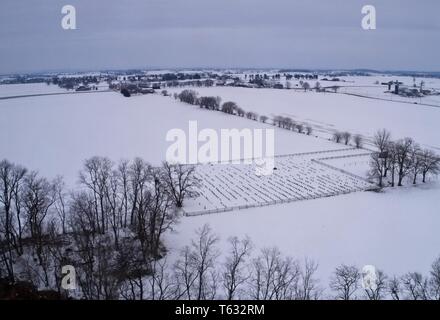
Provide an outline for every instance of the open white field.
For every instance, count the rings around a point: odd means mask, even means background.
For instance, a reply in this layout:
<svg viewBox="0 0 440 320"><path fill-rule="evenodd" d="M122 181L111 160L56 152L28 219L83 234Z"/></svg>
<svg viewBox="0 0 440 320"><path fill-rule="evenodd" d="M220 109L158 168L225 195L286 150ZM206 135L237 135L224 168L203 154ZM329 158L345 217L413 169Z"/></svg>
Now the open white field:
<svg viewBox="0 0 440 320"><path fill-rule="evenodd" d="M397 76L386 74L373 74L369 76L336 76L340 81L326 81L322 79L332 80L335 77L329 76L320 76L318 80L295 79L287 80L283 75L278 81L285 86L289 82L292 89L302 89L301 82L304 81L308 82L313 88L318 81L322 87L340 86L339 92L344 93L351 93L376 98L413 103L421 103L435 105L440 107L440 95L433 95L420 98L411 98L394 95L388 92L388 86L381 83L400 81L404 86L411 87L415 84L419 89L421 81L423 81L423 88L440 92L440 79L434 78L417 77L415 78L407 76ZM242 74L233 74L245 82L249 80ZM272 72L268 72L269 76L275 74L279 74L278 70Z"/></svg>
<svg viewBox="0 0 440 320"><path fill-rule="evenodd" d="M213 87L211 88L195 88L202 95L220 96L223 101L231 100L247 111L252 111L269 116L281 115L290 117L294 120L300 122L306 122L314 125L317 131L324 130L323 137L329 137L325 133L333 130L348 131L354 134L358 133L370 138L379 129L386 128L392 132L394 138L411 137L423 145L440 151L440 132L437 127L440 122L440 108L403 103L356 97L342 94L306 92L291 90L238 88L232 87ZM181 89L174 89L180 92Z"/></svg>
<svg viewBox="0 0 440 320"><path fill-rule="evenodd" d="M20 96L40 94L68 93L74 93L74 90L67 90L56 85L51 84L49 85L45 83L31 83L29 84L6 84L0 85L0 98L15 96ZM98 86L98 90L108 90L108 83L100 83Z"/></svg>
<svg viewBox="0 0 440 320"><path fill-rule="evenodd" d="M388 189L384 193L361 192L338 196L251 209L185 218L180 223L168 239L171 258L194 237L195 230L208 223L220 238L219 246L224 253L227 247L227 239L232 236L243 237L247 235L251 237L257 248L276 246L285 254L290 255L298 259L311 258L319 263L318 276L324 283L324 287L335 267L343 263L356 265L361 267L369 263L383 270L389 275L401 275L410 271L417 271L427 274L431 264L440 254L440 238L438 232L440 225L440 217L437 205L440 193L440 184L431 183L423 186Z"/></svg>
<svg viewBox="0 0 440 320"><path fill-rule="evenodd" d="M371 154L372 153L366 152L358 154L352 155L332 156L320 158L318 160L323 163L327 164L331 166L348 172L361 177L368 179L369 177Z"/></svg>
<svg viewBox="0 0 440 320"><path fill-rule="evenodd" d="M48 85L44 83L33 83L31 84L8 84L0 85L0 97L16 96L27 95L47 93L59 93L68 91L56 85Z"/></svg>
<svg viewBox="0 0 440 320"><path fill-rule="evenodd" d="M275 127L262 123L224 114L205 110L176 101L172 98L155 95L135 96L127 99L114 92L24 98L9 100L0 100L0 157L22 164L33 170L39 170L44 176L53 177L59 174L64 176L69 185L73 185L84 160L96 155L106 156L115 161L137 157L141 157L154 165L158 165L165 160L166 152L171 143L166 141L166 135L169 129L179 128L187 132L189 121L197 119L199 131L205 128L215 129L220 136L220 129L245 128L254 129ZM322 139L275 128L275 154L286 154L337 149L343 146Z"/></svg>

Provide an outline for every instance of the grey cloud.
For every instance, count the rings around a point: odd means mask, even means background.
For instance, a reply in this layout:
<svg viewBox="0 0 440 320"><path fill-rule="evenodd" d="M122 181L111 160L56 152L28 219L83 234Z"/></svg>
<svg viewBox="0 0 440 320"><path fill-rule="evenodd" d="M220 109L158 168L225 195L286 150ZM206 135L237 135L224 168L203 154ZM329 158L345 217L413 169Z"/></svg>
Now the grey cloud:
<svg viewBox="0 0 440 320"><path fill-rule="evenodd" d="M0 73L61 69L86 69L150 67L265 67L332 68L359 68L433 70L438 69L440 22L440 3L436 0L413 1L407 0L370 1L352 0L265 0L129 0L123 1L91 0L39 0L2 0L0 16ZM363 31L360 26L362 16L360 11L363 4L372 4L376 6L378 18L378 29L374 31ZM78 30L67 31L60 29L61 7L66 3L76 6Z"/></svg>

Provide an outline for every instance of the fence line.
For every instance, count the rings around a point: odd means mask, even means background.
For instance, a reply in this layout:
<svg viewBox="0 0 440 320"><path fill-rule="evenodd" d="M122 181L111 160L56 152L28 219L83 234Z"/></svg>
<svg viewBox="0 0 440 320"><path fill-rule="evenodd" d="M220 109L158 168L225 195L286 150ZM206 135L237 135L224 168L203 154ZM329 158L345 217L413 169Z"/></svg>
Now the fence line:
<svg viewBox="0 0 440 320"><path fill-rule="evenodd" d="M318 160L314 159L310 160L321 165L337 171L342 173L353 177L354 178L359 179L369 184L373 184L372 182L365 178L339 168L333 166Z"/></svg>
<svg viewBox="0 0 440 320"><path fill-rule="evenodd" d="M231 207L197 211L189 212L183 210L183 214L186 216L198 216L202 215L220 213L232 211L237 210L241 210L245 209L262 207L280 204L284 204L299 201L309 200L322 198L335 196L339 195L348 194L357 191L367 191L375 189L373 188L360 188L360 187L354 190L348 190L333 192L329 192L317 195L311 195L300 198L294 197L296 198L290 198L258 203L246 205L231 206Z"/></svg>
<svg viewBox="0 0 440 320"><path fill-rule="evenodd" d="M356 157L369 156L371 155L371 152L367 153L364 153L348 155L336 156L320 158L316 159L317 160L330 160L346 158Z"/></svg>
<svg viewBox="0 0 440 320"><path fill-rule="evenodd" d="M275 155L274 157L268 157L264 158L260 157L254 158L243 158L232 160L221 161L200 163L200 162L192 164L184 164L184 166L204 165L225 164L233 164L233 162L240 162L239 164L241 164L241 162L258 160L263 160L267 158L282 158L294 156L303 156L314 155L337 152L359 150L359 148L353 147L347 147L349 148L334 149L319 151L315 151L299 153L295 153L279 155Z"/></svg>

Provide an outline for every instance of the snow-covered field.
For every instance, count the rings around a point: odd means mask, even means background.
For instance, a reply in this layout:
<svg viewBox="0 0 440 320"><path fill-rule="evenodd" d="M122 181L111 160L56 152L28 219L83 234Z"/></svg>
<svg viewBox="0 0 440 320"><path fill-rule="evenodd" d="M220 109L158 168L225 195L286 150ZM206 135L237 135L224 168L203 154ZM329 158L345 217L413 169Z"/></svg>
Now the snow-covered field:
<svg viewBox="0 0 440 320"><path fill-rule="evenodd" d="M0 85L0 98L31 95L40 94L70 93L75 93L75 90L67 90L56 85L43 83L32 83L28 84L4 84ZM101 83L97 85L98 90L108 90L108 83Z"/></svg>
<svg viewBox="0 0 440 320"><path fill-rule="evenodd" d="M410 186L393 190L389 189L382 193L363 192L313 200L293 202L288 204L193 217L187 217L181 220L176 232L169 239L170 248L175 248L170 255L177 254L177 250L194 238L194 231L208 222L221 239L220 246L226 251L227 238L233 236L249 236L258 248L277 246L283 253L299 259L310 258L318 262L319 266L317 273L324 287L335 267L343 263L356 265L360 267L370 264L382 269L389 275L401 275L410 271L417 271L427 274L431 264L440 254L440 237L438 233L440 226L439 210L437 205L440 193L440 184L431 184L415 187Z"/></svg>
<svg viewBox="0 0 440 320"><path fill-rule="evenodd" d="M325 281L336 266L342 263L362 265L372 264L392 275L414 270L426 272L432 262L440 253L440 217L437 204L440 194L440 184L435 180L427 184L386 190L382 193L360 192L337 196L193 217L183 217L173 233L167 239L172 257L194 237L194 230L208 222L221 239L220 245L224 246L228 237L249 235L258 247L277 246L285 253L301 259L306 256L317 260L320 264L318 275ZM189 120L197 120L199 129L210 128L217 130L225 128L274 128L270 125L216 112L204 110L158 95L135 96L127 99L113 92L95 94L36 97L0 101L0 157L19 163L50 178L60 174L64 176L69 187L74 187L78 172L84 160L95 155L106 156L115 161L139 156L157 166L164 160L169 143L165 139L167 131L176 127L187 131ZM439 138L440 108L362 98L349 95L286 90L216 87L195 89L202 95L212 95L236 102L246 110L270 116L277 115L289 116L296 120L313 124L318 138L281 129L275 129L275 154L280 155L341 149L345 146L327 141L330 130L345 130L371 137L377 129L386 128L392 132L394 138L411 137L423 145L440 150ZM289 172L290 177L262 184L252 181L246 185L256 187L266 202L276 199L276 190L281 190L290 178L304 186L316 186L312 180L328 179L323 194L346 184L349 191L366 188L359 180L331 169L315 174L325 167L285 156L279 166L282 173ZM222 172L223 168L204 165L204 173L227 184L226 176L241 182L223 186L223 192L237 192L250 175L244 170ZM354 157L319 160L329 165L365 177L368 157ZM0 86L0 96L37 93L44 88L25 85L22 90L15 86ZM257 193L250 190L239 193L240 200L229 202L226 206L242 204L245 198L258 203ZM195 199L188 201L188 206L206 207ZM213 208L222 202L210 199Z"/></svg>
<svg viewBox="0 0 440 320"><path fill-rule="evenodd" d="M369 177L368 173L370 169L371 152L367 152L358 154L343 156L345 155L339 156L334 156L319 158L319 161L334 167L348 172L361 177L368 179Z"/></svg>
<svg viewBox="0 0 440 320"><path fill-rule="evenodd" d="M46 93L60 93L68 91L56 85L48 85L44 83L32 83L30 84L8 84L0 85L0 97L1 97L28 95Z"/></svg>
<svg viewBox="0 0 440 320"><path fill-rule="evenodd" d="M274 161L275 169L271 175L256 176L256 165L236 164L207 164L198 166L196 172L201 181L201 185L197 190L200 196L187 200L184 211L189 215L195 215L225 211L246 209L250 208L302 200L307 200L338 195L353 192L374 189L374 184L357 177L327 166L318 160L322 157L339 157L339 159L366 154L360 150L356 149L339 149L313 153L282 156L275 157Z"/></svg>
<svg viewBox="0 0 440 320"><path fill-rule="evenodd" d="M440 150L440 132L437 127L440 122L440 108L403 103L364 98L342 94L307 92L293 90L259 89L228 87L214 87L210 88L194 88L202 95L220 96L223 101L233 101L247 111L252 111L272 117L276 115L289 116L295 121L308 123L314 125L316 133L328 138L332 130L348 131L354 134L358 133L366 137L372 137L377 130L386 128L392 132L394 138L412 137L425 147L430 147L436 150ZM183 89L174 89L178 92Z"/></svg>
<svg viewBox="0 0 440 320"><path fill-rule="evenodd" d="M221 113L214 113L181 103L171 98L158 95L135 96L128 99L114 92L73 95L34 97L0 101L0 138L1 156L22 164L32 169L39 170L43 175L53 177L62 173L70 185L74 184L79 170L84 160L96 155L106 156L115 161L137 157L141 157L155 165L159 165L165 158L166 152L171 143L166 141L166 135L169 129L179 128L187 132L189 121L196 120L198 124L198 129L213 128L220 134L220 129L239 128L273 128L272 126ZM342 148L324 139L294 133L275 128L275 154L279 155Z"/></svg>

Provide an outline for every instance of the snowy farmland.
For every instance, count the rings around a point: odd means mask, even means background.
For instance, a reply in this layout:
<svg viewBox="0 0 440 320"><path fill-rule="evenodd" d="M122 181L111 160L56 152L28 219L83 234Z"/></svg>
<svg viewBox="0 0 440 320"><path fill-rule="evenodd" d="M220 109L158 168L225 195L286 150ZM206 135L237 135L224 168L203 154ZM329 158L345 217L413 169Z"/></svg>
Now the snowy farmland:
<svg viewBox="0 0 440 320"><path fill-rule="evenodd" d="M197 166L196 173L201 181L201 186L197 189L198 196L187 201L184 211L188 215L196 215L237 210L302 200L308 200L344 194L352 192L375 189L374 184L367 181L362 178L327 165L318 160L322 157L336 157L340 159L347 159L347 156L356 157L366 154L356 149L344 149L280 156L275 157L275 169L272 174L267 176L256 176L256 165L236 164L207 164Z"/></svg>
<svg viewBox="0 0 440 320"><path fill-rule="evenodd" d="M31 169L38 170L44 175L52 178L60 174L64 176L68 185L75 186L78 172L85 159L98 155L106 156L115 161L140 157L154 165L160 165L165 159L167 149L171 143L166 141L167 132L171 129L178 128L187 131L189 121L196 120L200 129L211 128L219 132L223 128L251 129L260 128L273 128L273 126L221 113L215 113L179 102L171 98L158 95L135 96L128 99L115 92L97 93L23 98L8 100L0 100L0 142L2 157L6 157L10 160L25 165ZM275 129L275 155L328 150L342 147L324 139L298 134L280 129Z"/></svg>
<svg viewBox="0 0 440 320"><path fill-rule="evenodd" d="M394 140L410 136L424 146L440 151L440 132L437 127L440 122L440 107L423 106L418 104L372 99L337 93L320 93L291 90L238 88L232 87L196 88L201 95L221 96L222 101L234 101L246 111L251 111L271 117L278 115L291 118L298 123L303 122L312 125L316 134L328 139L335 130L346 131L364 136L368 141L378 129L386 128L392 132ZM368 77L369 81L375 80ZM178 91L182 89L174 89Z"/></svg>
<svg viewBox="0 0 440 320"><path fill-rule="evenodd" d="M391 274L398 274L412 270L426 272L430 264L439 253L440 243L437 230L440 226L440 219L437 206L440 190L438 181L430 181L427 185L412 186L381 192L364 192L373 185L365 180L369 162L368 150L359 150L329 141L332 130L348 130L370 139L377 129L388 128L396 139L407 136L412 137L425 146L440 150L438 124L440 120L440 108L428 107L405 103L374 100L340 94L305 92L284 90L215 87L195 89L202 95L219 95L223 101L232 100L245 109L272 116L276 115L291 116L295 121L311 123L315 129L312 136L272 127L272 125L202 109L157 94L125 98L114 92L96 93L84 95L67 95L0 100L0 157L21 164L50 178L63 174L69 188L75 188L79 171L85 159L96 155L106 156L115 161L140 157L157 166L163 161L169 144L165 139L167 131L174 128L187 130L189 121L197 120L200 128L212 128L218 131L223 128L275 128L275 170L272 176L256 177L254 166L213 164L198 165L197 173L203 182L197 197L184 202L184 211L190 216L182 217L167 241L171 260L175 259L181 248L189 243L198 228L207 222L221 239L220 248L225 251L228 237L250 235L258 248L277 246L286 254L299 258L310 257L319 263L319 276L326 281L336 266L342 263L362 265L373 264ZM0 86L1 96L16 95L21 92L17 86ZM26 85L23 92L35 94L48 87ZM192 216L202 213L227 211L231 212Z"/></svg>
<svg viewBox="0 0 440 320"><path fill-rule="evenodd" d="M335 267L343 263L361 266L370 264L387 272L390 276L403 274L409 271L428 272L431 264L440 254L440 238L438 232L440 225L438 202L440 194L439 181L415 187L409 186L397 189L388 189L383 193L369 192L359 192L307 201L299 201L267 207L262 207L225 213L188 217L182 220L168 240L171 257L176 256L181 248L193 239L195 231L208 222L220 239L220 247L223 253L227 250L227 239L234 236L243 237L247 235L253 240L257 248L261 248L277 246L283 252L299 259L309 258L319 263L318 276L321 280L320 284L325 287Z"/></svg>

